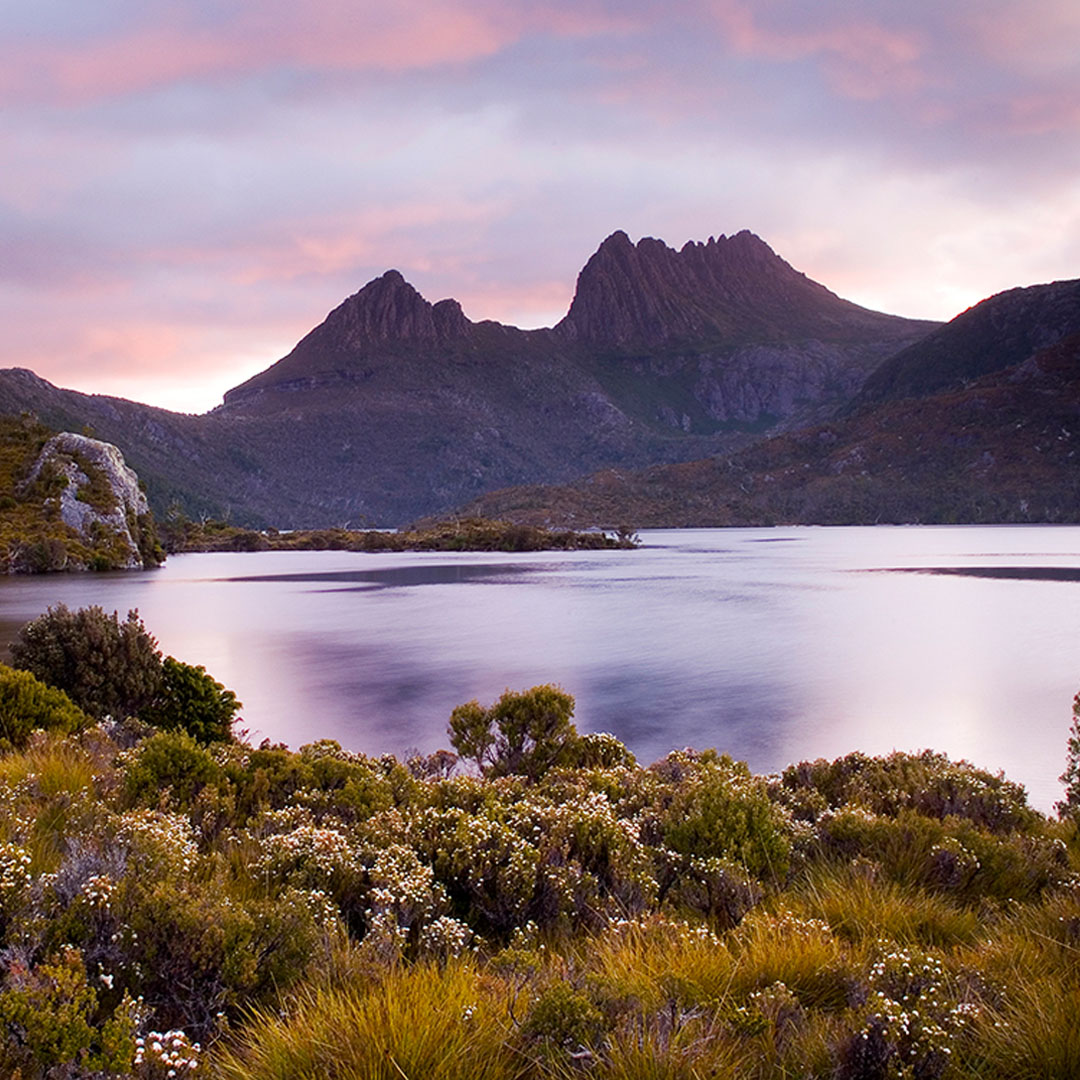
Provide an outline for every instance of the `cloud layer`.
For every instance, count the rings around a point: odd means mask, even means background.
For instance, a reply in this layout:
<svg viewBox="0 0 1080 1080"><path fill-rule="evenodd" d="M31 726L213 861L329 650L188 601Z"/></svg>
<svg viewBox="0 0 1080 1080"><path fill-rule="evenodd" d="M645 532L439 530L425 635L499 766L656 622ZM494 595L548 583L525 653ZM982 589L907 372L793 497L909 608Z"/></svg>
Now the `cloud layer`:
<svg viewBox="0 0 1080 1080"><path fill-rule="evenodd" d="M222 0L45 0L0 14L0 313L5 325L0 366L27 366L59 384L198 412L215 405L223 391L280 357L338 301L393 265L431 299L455 295L470 316L538 326L558 320L570 302L576 272L603 237L618 228L675 244L750 227L800 270L855 301L901 314L945 318L1003 287L1080 275L1080 12L1070 0L957 0L952 4L771 0L676 0L663 8L638 0L317 0L240 5Z"/></svg>

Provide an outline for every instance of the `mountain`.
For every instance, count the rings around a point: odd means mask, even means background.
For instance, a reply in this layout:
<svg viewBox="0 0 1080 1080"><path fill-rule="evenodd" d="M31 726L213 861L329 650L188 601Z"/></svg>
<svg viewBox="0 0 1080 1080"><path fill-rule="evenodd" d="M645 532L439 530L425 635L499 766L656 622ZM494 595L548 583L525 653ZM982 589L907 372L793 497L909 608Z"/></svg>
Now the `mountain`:
<svg viewBox="0 0 1080 1080"><path fill-rule="evenodd" d="M888 360L872 373L851 405L854 410L882 401L925 395L960 388L975 379L1023 362L1039 349L1052 345L1080 328L1080 284L1074 280L1008 290L984 300Z"/></svg>
<svg viewBox="0 0 1080 1080"><path fill-rule="evenodd" d="M387 271L340 304L284 358L226 394L223 405L203 417L184 417L127 402L60 391L29 373L0 372L0 409L32 409L49 422L71 428L73 416L119 446L146 482L159 514L173 500L195 513L228 513L238 522L296 527L350 523L395 524L448 509L494 488L539 482L563 482L606 467L629 469L732 451L761 437L835 415L883 361L939 326L877 313L847 302L798 272L749 231L673 249L652 238L633 243L620 231L607 239L582 269L568 314L554 328L528 331L490 321L471 322L454 299L429 303L395 270Z"/></svg>
<svg viewBox="0 0 1080 1080"><path fill-rule="evenodd" d="M636 471L605 470L573 485L520 487L486 495L459 512L544 524L719 525L1080 521L1080 280L1009 291L988 299L881 366L847 414L827 423L771 437L734 454Z"/></svg>

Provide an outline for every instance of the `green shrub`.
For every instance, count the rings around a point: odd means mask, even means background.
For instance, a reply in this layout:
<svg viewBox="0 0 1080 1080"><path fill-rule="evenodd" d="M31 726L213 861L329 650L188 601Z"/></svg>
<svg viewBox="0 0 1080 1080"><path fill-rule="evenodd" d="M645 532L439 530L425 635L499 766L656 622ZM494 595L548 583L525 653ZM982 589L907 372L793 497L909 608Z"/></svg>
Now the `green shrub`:
<svg viewBox="0 0 1080 1080"><path fill-rule="evenodd" d="M521 1034L525 1040L543 1043L552 1048L568 1050L594 1045L603 1036L605 1027L603 1014L583 991L576 989L564 982L558 982L543 992L531 1005L521 1028Z"/></svg>
<svg viewBox="0 0 1080 1080"><path fill-rule="evenodd" d="M759 883L741 867L726 860L715 857L705 858L690 857L679 861L671 870L672 883L665 891L665 899L678 907L684 907L709 917L719 926L726 929L738 925L744 916L762 899L763 891Z"/></svg>
<svg viewBox="0 0 1080 1080"><path fill-rule="evenodd" d="M625 745L612 734L605 732L587 733L570 742L565 755L567 765L576 769L602 769L633 768L636 764L636 757Z"/></svg>
<svg viewBox="0 0 1080 1080"><path fill-rule="evenodd" d="M161 683L157 698L142 711L141 718L166 730L183 730L202 743L232 741L232 722L241 705L234 693L212 678L203 667L186 664L170 656L165 658L161 665Z"/></svg>
<svg viewBox="0 0 1080 1080"><path fill-rule="evenodd" d="M236 1013L255 1004L270 1000L301 976L315 957L319 930L300 893L288 893L279 900L238 901L229 896L220 881L148 884L132 898L124 914L134 942L129 959L137 972L138 990L161 1023L182 1028L202 1039L220 1024L219 1013Z"/></svg>
<svg viewBox="0 0 1080 1080"><path fill-rule="evenodd" d="M1065 786L1065 799L1057 803L1055 807L1060 817L1067 818L1080 822L1080 693L1074 698L1072 721L1067 741L1066 769L1059 779Z"/></svg>
<svg viewBox="0 0 1080 1080"><path fill-rule="evenodd" d="M900 884L926 888L969 901L992 898L1002 900L1035 898L1045 889L1066 879L1069 862L1063 845L1037 830L999 833L978 827L964 817L950 817L940 820L906 809L895 816L876 815L858 805L823 814L817 824L817 856L833 863L866 859L887 877Z"/></svg>
<svg viewBox="0 0 1080 1080"><path fill-rule="evenodd" d="M495 704L484 708L475 699L454 709L450 717L449 730L451 743L461 756L475 761L483 773L488 776L521 775L535 781L548 769L565 761L578 736L571 719L574 708L574 698L557 686L544 684L523 692L506 691Z"/></svg>
<svg viewBox="0 0 1080 1080"><path fill-rule="evenodd" d="M161 689L162 675L161 657L154 638L148 633L133 609L122 623L115 611L110 616L97 606L72 611L60 603L21 628L18 639L11 647L15 667L29 671L44 682L63 691L87 714L98 719L108 716L119 719L137 714L155 700Z"/></svg>
<svg viewBox="0 0 1080 1080"><path fill-rule="evenodd" d="M157 806L168 794L174 807L189 808L196 796L205 786L225 783L225 774L207 749L185 731L162 731L142 741L127 757L124 772L124 790L129 805Z"/></svg>
<svg viewBox="0 0 1080 1080"><path fill-rule="evenodd" d="M790 766L781 774L778 796L801 815L817 800L807 798L807 794L823 796L828 808L857 804L877 814L895 816L908 809L932 818L962 817L983 828L998 832L1031 827L1039 821L1040 815L1028 806L1024 787L962 761L952 762L946 755L926 750L916 754L894 752L885 757L872 757L858 751L830 762L823 759Z"/></svg>
<svg viewBox="0 0 1080 1080"><path fill-rule="evenodd" d="M45 684L29 672L16 670L0 663L0 748L24 748L31 732L38 728L65 734L77 731L90 723L89 719L64 692Z"/></svg>
<svg viewBox="0 0 1080 1080"><path fill-rule="evenodd" d="M659 768L679 777L661 821L665 844L679 854L700 859L716 858L730 860L754 875L782 876L786 872L791 846L784 815L770 799L764 782L751 776L745 764L709 751L699 755L684 752L670 756Z"/></svg>
<svg viewBox="0 0 1080 1080"><path fill-rule="evenodd" d="M86 968L80 951L70 946L33 969L21 970L0 994L0 1028L4 1033L0 1062L9 1077L62 1076L67 1077L127 1073L133 1063L135 1026L133 1004L126 996L112 1012L100 1007L96 990L88 984Z"/></svg>

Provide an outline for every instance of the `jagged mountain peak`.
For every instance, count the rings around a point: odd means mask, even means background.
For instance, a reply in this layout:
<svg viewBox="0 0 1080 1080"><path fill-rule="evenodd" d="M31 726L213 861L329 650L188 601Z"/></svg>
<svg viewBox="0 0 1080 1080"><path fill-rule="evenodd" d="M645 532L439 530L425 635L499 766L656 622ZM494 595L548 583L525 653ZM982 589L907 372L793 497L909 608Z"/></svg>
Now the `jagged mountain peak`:
<svg viewBox="0 0 1080 1080"><path fill-rule="evenodd" d="M396 269L390 269L364 286L330 313L324 323L313 332L323 338L333 338L340 347L352 349L399 340L426 341L442 341L459 336L471 325L456 300L447 299L431 305Z"/></svg>
<svg viewBox="0 0 1080 1080"><path fill-rule="evenodd" d="M668 346L701 339L780 338L791 333L829 338L856 326L864 330L869 322L890 318L846 302L790 266L768 244L749 230L710 238L705 242L689 241L679 251L650 236L633 243L621 229L607 237L581 271L569 313L554 329L569 340L621 348Z"/></svg>

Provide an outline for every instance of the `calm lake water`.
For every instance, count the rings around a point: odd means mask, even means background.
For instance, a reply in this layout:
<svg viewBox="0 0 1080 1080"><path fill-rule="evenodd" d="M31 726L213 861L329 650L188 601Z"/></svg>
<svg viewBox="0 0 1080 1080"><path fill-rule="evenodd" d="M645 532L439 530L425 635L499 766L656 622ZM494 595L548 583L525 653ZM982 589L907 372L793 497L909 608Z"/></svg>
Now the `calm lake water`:
<svg viewBox="0 0 1080 1080"><path fill-rule="evenodd" d="M765 773L804 758L932 747L1024 782L1036 806L1048 811L1060 793L1072 698L1080 686L1080 527L1030 527L895 527L647 531L637 551L522 554L233 553L178 556L151 573L39 577L0 581L0 642L10 641L19 625L55 602L120 611L136 607L165 652L205 667L240 696L249 737L299 744L324 737L372 754L444 747L447 716L455 705L475 697L487 704L504 690L555 681L576 696L579 729L613 731L646 763L682 746L717 746Z"/></svg>

